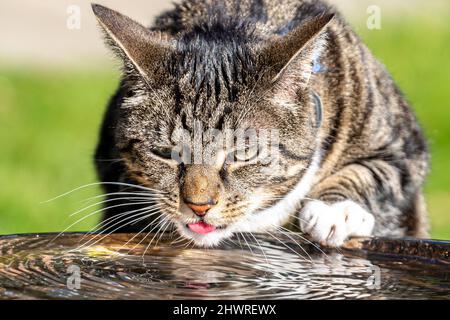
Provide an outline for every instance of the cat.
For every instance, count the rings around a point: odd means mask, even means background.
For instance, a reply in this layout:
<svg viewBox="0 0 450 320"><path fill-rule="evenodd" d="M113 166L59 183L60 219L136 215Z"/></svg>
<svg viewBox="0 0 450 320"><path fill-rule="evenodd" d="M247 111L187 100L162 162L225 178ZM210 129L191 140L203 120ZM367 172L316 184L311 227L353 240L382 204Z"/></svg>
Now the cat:
<svg viewBox="0 0 450 320"><path fill-rule="evenodd" d="M105 115L95 156L97 170L109 202L103 217L103 230L110 232L143 232L172 229L199 246L212 247L240 232L268 232L293 224L315 241L325 246L338 247L351 237L387 236L392 237L428 237L428 221L422 186L428 172L429 155L426 141L415 117L403 95L381 63L377 61L335 8L320 0L184 0L173 9L159 16L150 29L113 10L94 4L93 10L109 46L123 62L123 75L118 90L111 100ZM273 142L256 144L246 135L239 147L220 144L216 134L206 134L197 139L196 134L212 129L219 134L265 130L273 132ZM209 161L190 161L190 151L197 149L201 158L210 146ZM267 161L255 160L270 145L275 155Z"/></svg>

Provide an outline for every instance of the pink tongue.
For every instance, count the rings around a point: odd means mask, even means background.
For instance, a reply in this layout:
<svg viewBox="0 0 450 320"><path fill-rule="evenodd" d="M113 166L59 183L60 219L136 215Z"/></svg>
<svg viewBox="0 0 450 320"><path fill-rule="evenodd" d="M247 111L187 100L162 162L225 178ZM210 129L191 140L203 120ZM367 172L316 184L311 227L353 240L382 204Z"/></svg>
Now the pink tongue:
<svg viewBox="0 0 450 320"><path fill-rule="evenodd" d="M211 225L208 224L202 221L200 221L200 222L188 224L189 229L194 232L202 234L206 234L211 232L215 230L216 228L215 226Z"/></svg>

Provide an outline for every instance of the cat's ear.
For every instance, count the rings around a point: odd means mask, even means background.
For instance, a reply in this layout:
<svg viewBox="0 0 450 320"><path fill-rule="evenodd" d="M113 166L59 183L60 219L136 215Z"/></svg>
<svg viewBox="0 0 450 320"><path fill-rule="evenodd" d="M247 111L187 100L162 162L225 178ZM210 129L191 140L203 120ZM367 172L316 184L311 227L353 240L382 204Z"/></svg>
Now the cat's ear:
<svg viewBox="0 0 450 320"><path fill-rule="evenodd" d="M151 31L128 17L106 7L96 4L92 4L93 11L100 25L105 32L107 44L119 55L126 65L130 65L146 79L150 78L155 70L155 64L160 63L169 52L173 49L173 45L168 37L158 32Z"/></svg>
<svg viewBox="0 0 450 320"><path fill-rule="evenodd" d="M314 60L318 58L326 42L323 30L329 25L335 14L328 14L319 17L313 18L292 30L287 35L279 36L269 40L267 44L262 48L259 55L261 62L267 69L267 75L272 84L276 87L294 90L307 86L310 77L313 70Z"/></svg>

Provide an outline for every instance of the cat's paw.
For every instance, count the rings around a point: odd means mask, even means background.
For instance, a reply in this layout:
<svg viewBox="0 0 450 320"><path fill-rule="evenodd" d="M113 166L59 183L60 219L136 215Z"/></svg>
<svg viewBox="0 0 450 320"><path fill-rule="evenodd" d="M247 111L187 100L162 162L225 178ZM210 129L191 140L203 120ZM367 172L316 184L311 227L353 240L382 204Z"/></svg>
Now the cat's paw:
<svg viewBox="0 0 450 320"><path fill-rule="evenodd" d="M311 236L313 240L327 246L341 246L348 237L353 236L357 236L362 237L371 235L375 222L374 216L359 205L352 201L348 200L328 205L321 201L310 201L302 209L299 216L301 230Z"/></svg>

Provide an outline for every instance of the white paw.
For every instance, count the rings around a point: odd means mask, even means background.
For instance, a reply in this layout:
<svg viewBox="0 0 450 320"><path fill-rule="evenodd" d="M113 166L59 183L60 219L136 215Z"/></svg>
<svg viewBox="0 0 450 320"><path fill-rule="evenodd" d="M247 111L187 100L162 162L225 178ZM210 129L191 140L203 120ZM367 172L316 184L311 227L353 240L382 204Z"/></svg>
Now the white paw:
<svg viewBox="0 0 450 320"><path fill-rule="evenodd" d="M341 246L345 240L351 236L363 237L371 235L375 221L374 216L359 205L352 201L349 200L328 205L321 201L310 201L302 209L299 216L301 230L311 236L313 240L327 246Z"/></svg>

